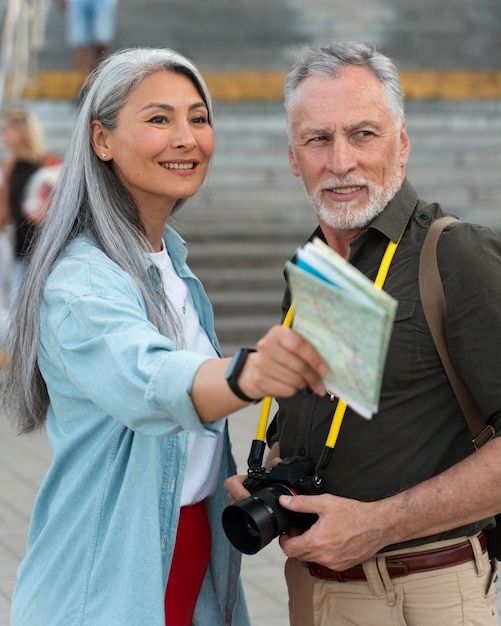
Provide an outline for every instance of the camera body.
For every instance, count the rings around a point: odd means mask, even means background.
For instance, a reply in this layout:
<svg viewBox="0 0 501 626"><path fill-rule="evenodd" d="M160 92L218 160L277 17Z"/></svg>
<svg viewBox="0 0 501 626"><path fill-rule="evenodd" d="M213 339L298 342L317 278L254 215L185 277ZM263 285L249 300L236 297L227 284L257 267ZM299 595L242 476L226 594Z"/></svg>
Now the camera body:
<svg viewBox="0 0 501 626"><path fill-rule="evenodd" d="M240 551L246 554L254 554L267 545L272 539L286 531L290 527L308 529L319 517L315 514L302 514L289 511L281 506L278 500L281 495L295 495L300 494L311 495L319 493L319 489L314 480L315 465L308 457L292 456L284 459L275 466L270 468L249 469L247 479L244 484L251 496L229 506L224 510L222 519L224 531L232 544Z"/></svg>

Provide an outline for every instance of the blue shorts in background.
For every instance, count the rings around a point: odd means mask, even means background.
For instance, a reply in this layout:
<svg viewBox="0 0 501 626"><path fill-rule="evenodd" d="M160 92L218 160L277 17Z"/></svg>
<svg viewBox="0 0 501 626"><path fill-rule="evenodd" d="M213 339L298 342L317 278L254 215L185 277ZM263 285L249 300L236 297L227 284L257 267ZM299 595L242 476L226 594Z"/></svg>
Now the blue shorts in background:
<svg viewBox="0 0 501 626"><path fill-rule="evenodd" d="M116 0L68 0L66 12L66 27L67 43L71 48L95 44L108 46L112 43L115 36L116 28Z"/></svg>

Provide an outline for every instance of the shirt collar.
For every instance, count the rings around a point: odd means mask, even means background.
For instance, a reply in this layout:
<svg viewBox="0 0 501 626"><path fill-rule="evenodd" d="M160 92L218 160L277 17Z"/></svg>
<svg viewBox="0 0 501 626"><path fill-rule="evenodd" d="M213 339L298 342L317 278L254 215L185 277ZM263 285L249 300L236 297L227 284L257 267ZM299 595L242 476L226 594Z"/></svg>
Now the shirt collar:
<svg viewBox="0 0 501 626"><path fill-rule="evenodd" d="M379 231L392 241L397 243L404 232L416 207L418 199L417 193L409 182L405 179L400 189L397 193L384 209L381 214L377 216L369 226L369 229L374 229Z"/></svg>
<svg viewBox="0 0 501 626"><path fill-rule="evenodd" d="M187 248L186 243L180 235L173 229L169 226L166 226L163 236L163 239L169 255L174 265L177 269L185 263L187 258Z"/></svg>
<svg viewBox="0 0 501 626"><path fill-rule="evenodd" d="M175 230L166 225L163 235L163 240L168 254L176 271L181 275L185 263L187 258L187 249L185 241L182 238ZM160 271L158 267L149 254L145 256L146 269L156 291L160 289L162 279Z"/></svg>

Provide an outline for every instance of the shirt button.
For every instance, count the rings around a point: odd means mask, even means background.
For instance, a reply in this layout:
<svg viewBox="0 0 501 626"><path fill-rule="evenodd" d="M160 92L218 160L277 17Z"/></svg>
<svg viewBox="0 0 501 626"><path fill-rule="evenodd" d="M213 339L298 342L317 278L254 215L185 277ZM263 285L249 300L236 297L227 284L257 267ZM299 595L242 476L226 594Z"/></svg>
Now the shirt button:
<svg viewBox="0 0 501 626"><path fill-rule="evenodd" d="M165 547L167 543L167 539L168 538L164 537L162 539L162 547Z"/></svg>

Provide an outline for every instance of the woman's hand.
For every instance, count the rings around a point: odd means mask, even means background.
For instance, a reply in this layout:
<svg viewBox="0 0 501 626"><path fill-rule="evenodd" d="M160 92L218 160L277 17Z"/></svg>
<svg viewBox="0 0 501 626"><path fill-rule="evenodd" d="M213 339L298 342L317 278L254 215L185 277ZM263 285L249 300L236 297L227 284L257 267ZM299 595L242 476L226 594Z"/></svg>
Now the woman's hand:
<svg viewBox="0 0 501 626"><path fill-rule="evenodd" d="M319 395L324 395L326 390L322 378L328 373L329 369L325 362L312 345L293 330L282 326L276 326L271 328L265 336L257 342L257 352L250 354L239 378L239 385L246 394L254 398L258 398L266 396L279 397L288 397L294 395L298 390L308 386Z"/></svg>
<svg viewBox="0 0 501 626"><path fill-rule="evenodd" d="M328 366L313 346L292 329L281 326L276 326L271 328L257 344L257 351L249 354L238 378L238 385L246 396L257 400L266 396L277 397L289 397L308 385L318 395L324 395L326 391L323 381L329 370ZM191 396L195 407L202 421L214 421L245 407L248 403L240 399L231 391L225 378L231 359L210 359L202 364L195 375L191 391Z"/></svg>

